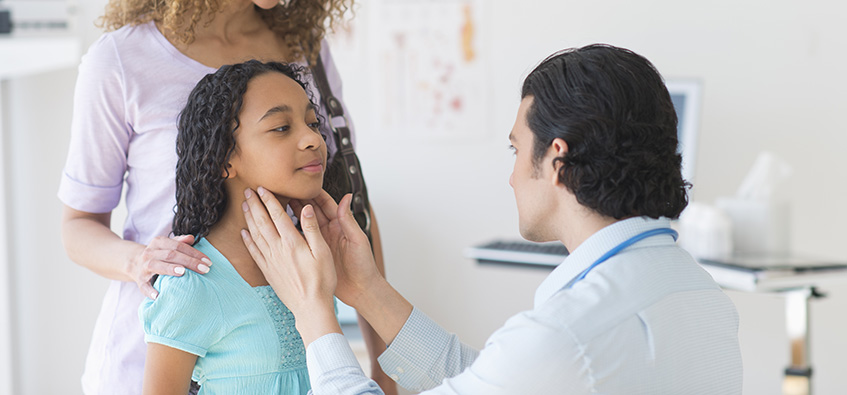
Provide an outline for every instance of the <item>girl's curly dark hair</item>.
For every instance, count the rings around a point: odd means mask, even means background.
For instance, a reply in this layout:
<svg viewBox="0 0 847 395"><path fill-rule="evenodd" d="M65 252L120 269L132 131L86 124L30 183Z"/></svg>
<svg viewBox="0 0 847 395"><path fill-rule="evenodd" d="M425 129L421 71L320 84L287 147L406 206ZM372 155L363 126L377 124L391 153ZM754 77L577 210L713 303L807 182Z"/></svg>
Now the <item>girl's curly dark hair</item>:
<svg viewBox="0 0 847 395"><path fill-rule="evenodd" d="M690 186L681 176L681 156L678 152L677 117L669 94L660 74L647 59L628 50L607 45L596 44L576 49L572 48L551 55L532 71L523 84L521 97L533 96L533 102L527 113L527 122L534 135L533 159L537 167L554 139L561 138L568 143L568 153L551 161L554 167L560 163L558 179L576 196L579 203L605 216L619 219L636 216L677 218L688 203L687 190Z"/></svg>
<svg viewBox="0 0 847 395"><path fill-rule="evenodd" d="M179 115L176 149L178 157L176 169L176 200L173 235L195 235L196 239L207 235L210 229L221 217L227 205L227 194L224 186L226 166L235 148L234 133L240 124L239 117L248 82L255 77L271 72L277 72L287 76L297 82L309 96L310 101L314 101L302 78L306 70L299 65L273 62L265 63L255 60L224 66L212 74L205 75L190 93L186 106Z"/></svg>

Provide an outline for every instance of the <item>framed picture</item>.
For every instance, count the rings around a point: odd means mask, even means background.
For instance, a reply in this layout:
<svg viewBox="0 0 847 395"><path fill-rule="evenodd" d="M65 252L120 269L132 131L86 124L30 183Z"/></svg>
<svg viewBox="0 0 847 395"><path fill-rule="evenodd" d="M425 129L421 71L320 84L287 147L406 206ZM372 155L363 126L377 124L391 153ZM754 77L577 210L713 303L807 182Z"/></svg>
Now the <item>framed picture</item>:
<svg viewBox="0 0 847 395"><path fill-rule="evenodd" d="M682 155L682 170L683 178L689 182L693 181L697 149L698 132L700 119L702 84L699 80L677 80L671 79L666 81L666 85L671 97L678 119L677 129L679 142L679 151Z"/></svg>

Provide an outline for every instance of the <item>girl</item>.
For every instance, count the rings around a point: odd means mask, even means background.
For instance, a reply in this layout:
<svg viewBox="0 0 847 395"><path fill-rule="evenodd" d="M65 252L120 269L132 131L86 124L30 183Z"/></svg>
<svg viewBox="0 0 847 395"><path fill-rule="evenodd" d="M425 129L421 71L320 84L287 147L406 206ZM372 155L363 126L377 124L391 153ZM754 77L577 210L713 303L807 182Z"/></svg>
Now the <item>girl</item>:
<svg viewBox="0 0 847 395"><path fill-rule="evenodd" d="M291 199L308 200L318 195L321 190L327 155L326 145L319 131L318 114L302 80L302 67L272 62L253 61L224 67L202 79L191 93L178 121L176 187L176 212L173 225L174 235L194 235L196 249L211 259L214 269L203 275L188 271L182 277L160 276L155 283L160 295L154 300L146 299L139 310L148 344L143 387L145 394L187 394L192 379L200 384L200 393L304 394L310 389L302 340L295 328L293 315L279 300L245 247L239 232L247 227L242 210L245 189L263 186L286 204Z"/></svg>
<svg viewBox="0 0 847 395"><path fill-rule="evenodd" d="M63 204L62 233L66 251L73 261L111 280L96 322L81 382L85 395L115 394L140 395L146 346L136 312L145 296L155 299L157 294L150 282L155 275L179 276L186 272L205 273L211 271L209 258L189 246L194 243L192 236L168 237L173 223L176 120L196 82L223 65L253 60L306 63L320 53L333 92L340 98L342 85L323 35L354 2L350 0L110 0L100 23L109 31L91 46L81 62L75 93L71 141L58 195ZM360 317L360 325L371 356L373 377L391 394L396 394L395 384L377 365L375 356L384 351L384 345ZM111 213L121 200L125 191L126 217L120 236L110 230ZM336 150L332 134L325 123L320 127L329 140L330 159ZM381 258L377 222L372 223L375 250Z"/></svg>

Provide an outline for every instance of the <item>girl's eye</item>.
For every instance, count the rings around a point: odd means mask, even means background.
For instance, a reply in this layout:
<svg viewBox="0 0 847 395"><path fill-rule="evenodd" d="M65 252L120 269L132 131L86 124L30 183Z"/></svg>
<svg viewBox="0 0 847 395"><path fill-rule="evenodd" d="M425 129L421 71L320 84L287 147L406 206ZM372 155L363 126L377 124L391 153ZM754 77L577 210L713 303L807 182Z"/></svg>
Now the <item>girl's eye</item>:
<svg viewBox="0 0 847 395"><path fill-rule="evenodd" d="M316 122L309 123L308 126L313 129L316 130L319 128L320 124L320 123L316 121Z"/></svg>
<svg viewBox="0 0 847 395"><path fill-rule="evenodd" d="M287 132L290 128L290 126L288 125L283 125L285 126L281 126L271 130L275 131L282 132Z"/></svg>
<svg viewBox="0 0 847 395"><path fill-rule="evenodd" d="M514 156L515 155L516 155L517 150L513 145L509 145L509 150L511 150Z"/></svg>

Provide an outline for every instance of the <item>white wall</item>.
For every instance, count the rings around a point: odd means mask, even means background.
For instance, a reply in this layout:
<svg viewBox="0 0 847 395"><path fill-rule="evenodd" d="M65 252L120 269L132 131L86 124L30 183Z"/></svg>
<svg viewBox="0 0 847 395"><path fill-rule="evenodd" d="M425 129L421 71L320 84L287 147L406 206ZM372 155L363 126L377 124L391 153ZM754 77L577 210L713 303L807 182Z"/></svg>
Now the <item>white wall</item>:
<svg viewBox="0 0 847 395"><path fill-rule="evenodd" d="M7 102L4 114L10 127L6 132L5 171L9 188L7 218L11 230L9 236L10 278L9 290L12 294L13 376L13 394L81 394L80 378L94 323L107 282L67 259L61 243L60 224L61 204L55 196L67 151L76 68L13 79L7 82ZM77 33L84 49L99 35L92 22L105 3L98 0L81 3L78 8L81 23Z"/></svg>
<svg viewBox="0 0 847 395"><path fill-rule="evenodd" d="M844 99L847 28L840 20L847 10L845 3L829 1L733 1L689 2L672 0L544 1L491 1L487 19L492 98L489 126L492 132L473 142L449 143L397 138L380 133L368 117L356 117L357 112L368 113L370 82L357 73L374 60L358 57L341 64L347 100L358 126L360 155L383 232L389 279L414 303L471 344L481 347L488 335L514 313L531 306L533 290L545 275L544 271L480 266L462 256L462 248L502 236L519 238L513 197L507 183L513 161L505 149L519 101L520 82L533 66L555 50L602 41L631 49L649 58L667 78L699 78L705 86L693 200L711 204L717 196L732 195L759 151L767 149L788 160L796 170L786 191L793 206L792 250L846 262L847 254L842 247L847 210L841 201L847 193L847 156L838 154L847 142ZM782 298L772 295L729 292L741 315L740 335L745 369L745 394L780 394L781 374L789 359ZM830 296L812 304L812 355L816 394L841 394L847 390L843 367L847 365L847 318L847 286L824 290ZM368 18L367 3L360 10L358 16Z"/></svg>
<svg viewBox="0 0 847 395"><path fill-rule="evenodd" d="M840 203L847 194L847 157L836 152L847 143L843 115L847 102L844 98L847 28L841 21L846 4L816 0L682 2L672 0L563 2L535 0L503 1L488 2L491 91L489 130L479 140L453 143L393 138L370 128L367 117L355 118L367 104L367 79L348 75L345 92L360 134L358 145L383 234L390 280L415 304L474 346L481 346L488 335L514 313L530 307L534 288L547 273L541 270L478 266L462 256L462 248L496 237L518 237L514 200L507 182L512 163L506 138L518 106L520 81L538 61L557 49L600 41L628 47L650 58L666 77L699 77L704 83L703 108L694 200L710 203L718 196L732 194L757 153L766 148L789 160L797 169L788 193L794 206L793 249L847 262L847 254L839 245L847 234L837 224L847 222L847 211ZM66 151L75 71L69 69L11 83L13 128L7 148L13 161L7 173L12 186L8 212L15 230L11 236L16 379L15 394L78 393L83 361L106 281L68 261L61 246L58 226L59 206L55 194ZM788 356L782 302L777 296L731 293L743 320L740 334L745 367L745 394L778 394L780 375ZM842 394L847 388L847 378L841 372L847 364L847 339L844 334L847 287L829 290L829 298L814 303L812 331L816 394ZM79 1L82 48L98 36L90 23L101 11L105 0ZM341 64L342 72L361 66Z"/></svg>
<svg viewBox="0 0 847 395"><path fill-rule="evenodd" d="M59 227L61 205L55 196L68 141L68 128L75 70L67 70L13 81L9 84L13 119L10 140L12 166L9 180L13 186L9 202L13 208L9 216L11 233L10 251L12 266L13 313L15 318L13 329L16 373L15 394L64 393L69 387L79 392L79 378L99 302L104 290L105 281L69 261L62 248Z"/></svg>

